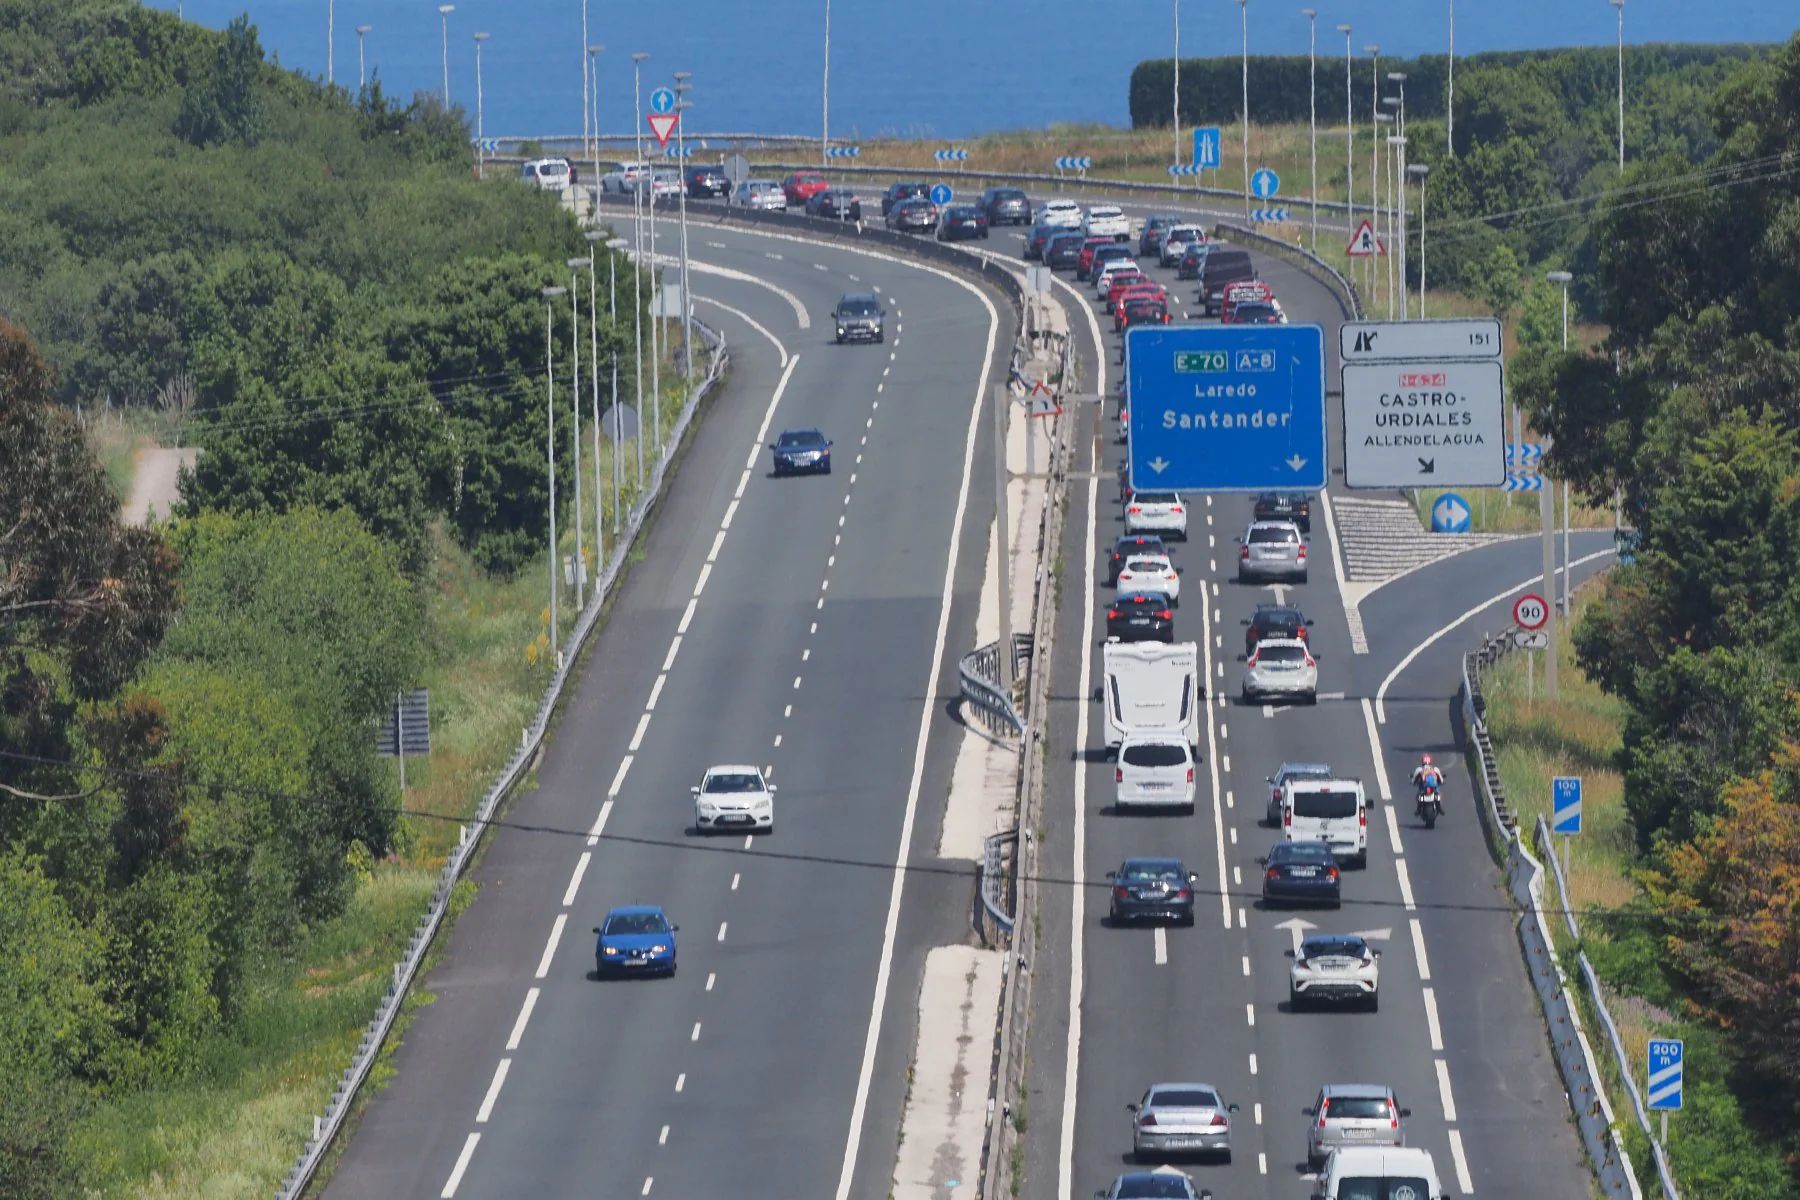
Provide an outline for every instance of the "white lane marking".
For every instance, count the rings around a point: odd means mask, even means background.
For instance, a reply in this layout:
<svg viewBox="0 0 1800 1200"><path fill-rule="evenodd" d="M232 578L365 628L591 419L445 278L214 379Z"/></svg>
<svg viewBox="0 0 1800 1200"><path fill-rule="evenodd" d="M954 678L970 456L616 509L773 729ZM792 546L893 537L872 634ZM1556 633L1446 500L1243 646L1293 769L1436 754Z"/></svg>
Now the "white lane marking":
<svg viewBox="0 0 1800 1200"><path fill-rule="evenodd" d="M781 745L783 740L783 734L776 734L773 740L773 747L778 749Z"/></svg>
<svg viewBox="0 0 1800 1200"><path fill-rule="evenodd" d="M663 665L661 669L665 673L671 669L683 638L677 634L672 640Z"/></svg>
<svg viewBox="0 0 1800 1200"><path fill-rule="evenodd" d="M1246 1003L1246 1017L1248 1026L1255 1027L1255 1016L1253 1003Z"/></svg>
<svg viewBox="0 0 1800 1200"><path fill-rule="evenodd" d="M684 1072L678 1074L674 1090L677 1094L684 1092L686 1076Z"/></svg>
<svg viewBox="0 0 1800 1200"><path fill-rule="evenodd" d="M802 681L802 675L795 675L793 682L793 687L796 691L800 688Z"/></svg>
<svg viewBox="0 0 1800 1200"><path fill-rule="evenodd" d="M501 1058L495 1073L477 1113L476 1121L479 1125L489 1122L493 1109L510 1069L511 1058Z"/></svg>
<svg viewBox="0 0 1800 1200"><path fill-rule="evenodd" d="M1232 771L1229 753L1222 756L1224 771L1228 774Z"/></svg>
<svg viewBox="0 0 1800 1200"><path fill-rule="evenodd" d="M593 825L589 832L586 843L590 847L597 844L612 810L614 801L610 798L603 802Z"/></svg>
<svg viewBox="0 0 1800 1200"><path fill-rule="evenodd" d="M804 662L809 660L810 656L810 648L803 649L802 661Z"/></svg>
<svg viewBox="0 0 1800 1200"><path fill-rule="evenodd" d="M1154 961L1156 965L1166 965L1168 961L1168 948L1166 931L1163 927L1159 926L1154 929Z"/></svg>
<svg viewBox="0 0 1800 1200"><path fill-rule="evenodd" d="M1406 862L1404 858L1395 859L1395 867L1404 906L1407 911L1415 911L1415 904Z"/></svg>
<svg viewBox="0 0 1800 1200"><path fill-rule="evenodd" d="M506 1044L506 1051L511 1052L517 1051L539 996L540 989L534 986L528 989L519 1014L512 1029Z"/></svg>
<svg viewBox="0 0 1800 1200"><path fill-rule="evenodd" d="M454 1197L480 1138L481 1133L473 1132L468 1135L456 1161L452 1171L440 1195L443 1200L450 1200Z"/></svg>
<svg viewBox="0 0 1800 1200"><path fill-rule="evenodd" d="M690 1035L690 1042L697 1042L701 1032L702 1026L702 1022L695 1022Z"/></svg>
<svg viewBox="0 0 1800 1200"><path fill-rule="evenodd" d="M709 580L712 568L712 564L708 562L703 564L696 583L693 594L696 599L703 593L706 584Z"/></svg>
<svg viewBox="0 0 1800 1200"><path fill-rule="evenodd" d="M740 502L740 501L734 498L728 505L721 522L721 528L725 529L729 529Z"/></svg>
<svg viewBox="0 0 1800 1200"><path fill-rule="evenodd" d="M1217 870L1223 926L1228 930L1231 926L1231 906L1229 890L1225 887L1226 869L1225 821L1222 805L1222 786L1217 741L1224 724L1222 717L1215 720L1215 712L1208 710L1206 723L1207 757L1213 811ZM1205 603L1203 594L1201 606L1202 624L1201 648L1204 656L1203 679L1210 674L1214 664L1211 641L1212 621L1215 615L1210 605ZM1230 774L1230 763L1227 755L1223 763L1225 774ZM1222 678L1224 664L1220 662L1217 668ZM1085 686L1081 695L1089 694ZM1083 644L1091 644L1090 639Z"/></svg>
<svg viewBox="0 0 1800 1200"><path fill-rule="evenodd" d="M623 782L634 759L633 754L628 754L621 759L613 780L608 791L609 797L616 797L621 789ZM598 824L594 832L598 834ZM607 810L603 808L603 813Z"/></svg>
<svg viewBox="0 0 1800 1200"><path fill-rule="evenodd" d="M584 850L578 859L564 894L562 902L563 908L571 907L578 893L579 887L591 860L591 852Z"/></svg>
<svg viewBox="0 0 1800 1200"><path fill-rule="evenodd" d="M1435 1052L1442 1052L1444 1048L1434 988L1427 986L1422 989L1427 1018L1428 1030L1431 1048Z"/></svg>
<svg viewBox="0 0 1800 1200"><path fill-rule="evenodd" d="M691 597L678 624L678 634L685 635L691 622L697 603L696 599Z"/></svg>
<svg viewBox="0 0 1800 1200"><path fill-rule="evenodd" d="M1208 548L1212 549L1216 548L1216 536L1210 532L1208 535Z"/></svg>
<svg viewBox="0 0 1800 1200"><path fill-rule="evenodd" d="M1543 576L1540 571L1520 583L1478 604L1435 631L1410 650L1390 672L1377 689L1375 701L1378 720L1385 725L1385 696L1393 681L1424 651L1456 627L1490 607L1540 582ZM1601 558L1612 556L1616 550L1609 548L1576 559L1567 566L1571 569ZM1556 574L1562 573L1563 568L1558 567Z"/></svg>
<svg viewBox="0 0 1800 1200"><path fill-rule="evenodd" d="M535 973L535 978L542 979L546 977L567 921L567 913L558 913L554 921Z"/></svg>
<svg viewBox="0 0 1800 1200"><path fill-rule="evenodd" d="M1262 713L1265 719L1272 719L1276 713L1273 704L1264 704L1262 707Z"/></svg>
<svg viewBox="0 0 1800 1200"><path fill-rule="evenodd" d="M711 972L708 975L704 990L710 993L713 989L716 982L716 972Z"/></svg>
<svg viewBox="0 0 1800 1200"><path fill-rule="evenodd" d="M1450 1129L1448 1135L1452 1157L1456 1172L1461 1196L1467 1197L1473 1194L1474 1189L1465 1154L1460 1130Z"/></svg>
<svg viewBox="0 0 1800 1200"><path fill-rule="evenodd" d="M898 844L873 1003L850 1120L842 1170L836 1192L837 1200L849 1200L860 1144L893 961L896 936L926 760L927 742L936 713L935 701L922 704L913 766ZM945 649L962 532L967 509L977 436L989 388L989 376L999 329L998 311L981 289L953 274L920 265L921 269L959 285L980 301L988 316L988 332L980 374L971 404L959 487L941 593L939 618L923 692L924 696L936 697L935 683Z"/></svg>
<svg viewBox="0 0 1800 1200"><path fill-rule="evenodd" d="M1229 829L1231 844L1235 846L1238 842L1238 837L1236 828L1234 826ZM1238 870L1234 864L1234 879L1238 878Z"/></svg>
<svg viewBox="0 0 1800 1200"><path fill-rule="evenodd" d="M666 1145L670 1129L670 1125L664 1124L660 1130L658 1138L658 1146Z"/></svg>
<svg viewBox="0 0 1800 1200"><path fill-rule="evenodd" d="M1241 887L1242 883L1241 874L1241 867L1237 864L1233 864L1232 869L1233 887ZM1235 835L1232 840L1235 844ZM1232 833L1235 834L1235 828Z"/></svg>
<svg viewBox="0 0 1800 1200"><path fill-rule="evenodd" d="M1253 1107L1254 1121L1259 1127L1263 1123L1262 1106L1260 1102L1256 1102Z"/></svg>
<svg viewBox="0 0 1800 1200"><path fill-rule="evenodd" d="M642 714L628 748L630 752L634 754L638 751L651 720L651 714L647 712Z"/></svg>
<svg viewBox="0 0 1800 1200"><path fill-rule="evenodd" d="M742 873L734 873L730 886L730 890L734 891L738 890Z"/></svg>
<svg viewBox="0 0 1800 1200"><path fill-rule="evenodd" d="M1393 798L1390 783L1385 764L1385 758L1377 728L1377 719L1375 709L1366 696L1361 702L1365 720L1365 725L1382 802L1391 802Z"/></svg>
<svg viewBox="0 0 1800 1200"><path fill-rule="evenodd" d="M1241 929L1247 928L1246 910L1240 906L1237 911L1238 923L1238 927ZM1227 925L1229 928L1229 921Z"/></svg>
<svg viewBox="0 0 1800 1200"><path fill-rule="evenodd" d="M1421 921L1417 918L1410 918L1409 922L1413 944L1418 965L1419 976L1422 982L1431 980L1431 974L1423 937Z"/></svg>
<svg viewBox="0 0 1800 1200"><path fill-rule="evenodd" d="M1219 582L1215 581L1211 584L1212 590L1212 594L1214 598L1218 598L1221 594Z"/></svg>
<svg viewBox="0 0 1800 1200"><path fill-rule="evenodd" d="M726 938L728 927L728 922L721 922L715 941L722 943Z"/></svg>
<svg viewBox="0 0 1800 1200"><path fill-rule="evenodd" d="M696 293L693 297L695 301L712 305L737 317L774 344L780 357L780 364L785 367L789 357L787 349L773 333L754 318L742 310L726 304L714 298Z"/></svg>
<svg viewBox="0 0 1800 1200"><path fill-rule="evenodd" d="M741 475L733 494L733 499L737 500L741 499L749 481L750 476L750 472L747 468Z"/></svg>
<svg viewBox="0 0 1800 1200"><path fill-rule="evenodd" d="M1439 1058L1434 1061L1445 1122L1453 1123L1458 1119L1451 1086L1448 1065L1445 1059Z"/></svg>
<svg viewBox="0 0 1800 1200"><path fill-rule="evenodd" d="M1384 806L1385 821L1389 836L1391 848L1394 855L1398 856L1403 852L1395 806L1390 803Z"/></svg>
<svg viewBox="0 0 1800 1200"><path fill-rule="evenodd" d="M885 382L883 381L877 383L877 393L879 394L883 392L885 388ZM866 436L863 441L866 443Z"/></svg>
<svg viewBox="0 0 1800 1200"><path fill-rule="evenodd" d="M650 1194L653 1183L653 1176L646 1176L645 1180L640 1193L641 1196L646 1196Z"/></svg>
<svg viewBox="0 0 1800 1200"><path fill-rule="evenodd" d="M1242 957L1242 971L1244 976L1247 977L1251 974L1250 960L1247 954Z"/></svg>
<svg viewBox="0 0 1800 1200"><path fill-rule="evenodd" d="M722 527L717 533L707 556L706 562L710 564L715 561L726 536L726 530Z"/></svg>
<svg viewBox="0 0 1800 1200"><path fill-rule="evenodd" d="M829 272L829 267L824 264L818 263L811 264L815 270L822 272Z"/></svg>
<svg viewBox="0 0 1800 1200"><path fill-rule="evenodd" d="M851 282L861 282L860 276L855 274L848 274L847 277Z"/></svg>
<svg viewBox="0 0 1800 1200"><path fill-rule="evenodd" d="M1221 720L1219 727L1219 737L1223 740L1228 740L1229 734L1229 727Z"/></svg>
<svg viewBox="0 0 1800 1200"><path fill-rule="evenodd" d="M1255 1053L1251 1053L1248 1057L1249 1071L1252 1076L1258 1074L1258 1061Z"/></svg>
<svg viewBox="0 0 1800 1200"><path fill-rule="evenodd" d="M1266 1176L1268 1172L1267 1157L1266 1152L1259 1152L1258 1157L1259 1173Z"/></svg>
<svg viewBox="0 0 1800 1200"><path fill-rule="evenodd" d="M756 466L762 449L761 443L752 442L743 471L743 475L746 479Z"/></svg>
<svg viewBox="0 0 1800 1200"><path fill-rule="evenodd" d="M658 675L646 704L646 709L654 710L662 689L665 685L667 676L665 672Z"/></svg>

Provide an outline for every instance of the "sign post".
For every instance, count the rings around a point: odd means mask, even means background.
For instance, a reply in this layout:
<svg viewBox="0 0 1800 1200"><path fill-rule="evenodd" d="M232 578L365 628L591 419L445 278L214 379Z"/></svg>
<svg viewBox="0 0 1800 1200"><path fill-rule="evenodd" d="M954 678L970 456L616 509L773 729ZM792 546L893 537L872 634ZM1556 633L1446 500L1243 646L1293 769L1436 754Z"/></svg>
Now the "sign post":
<svg viewBox="0 0 1800 1200"><path fill-rule="evenodd" d="M1514 605L1513 614L1515 622L1521 629L1534 632L1543 629L1549 618L1549 607L1543 596L1533 593L1527 593L1519 598ZM1535 658L1532 651L1527 650L1527 696L1529 713L1533 699L1535 666Z"/></svg>
<svg viewBox="0 0 1800 1200"><path fill-rule="evenodd" d="M1648 1108L1661 1114L1661 1140L1666 1145L1668 1138L1668 1112L1680 1111L1683 1105L1683 1076L1684 1040L1649 1038L1647 1050L1647 1080Z"/></svg>
<svg viewBox="0 0 1800 1200"><path fill-rule="evenodd" d="M1552 778L1553 820L1553 832L1564 837L1564 890L1563 901L1566 909L1573 904L1567 889L1572 887L1572 839L1582 831L1582 778L1558 776Z"/></svg>

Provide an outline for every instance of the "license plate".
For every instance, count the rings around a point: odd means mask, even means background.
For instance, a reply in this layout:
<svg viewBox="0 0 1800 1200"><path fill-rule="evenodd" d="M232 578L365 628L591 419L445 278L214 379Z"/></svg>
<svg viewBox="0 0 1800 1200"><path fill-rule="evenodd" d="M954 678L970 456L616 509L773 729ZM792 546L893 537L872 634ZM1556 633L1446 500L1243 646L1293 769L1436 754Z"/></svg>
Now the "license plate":
<svg viewBox="0 0 1800 1200"><path fill-rule="evenodd" d="M650 960L643 958L627 958L624 963L629 967L642 967L648 965Z"/></svg>
<svg viewBox="0 0 1800 1200"><path fill-rule="evenodd" d="M1193 1148L1202 1144L1201 1139L1188 1137L1165 1139L1164 1146L1171 1148Z"/></svg>
<svg viewBox="0 0 1800 1200"><path fill-rule="evenodd" d="M1159 791L1166 790L1173 785L1165 782L1144 782L1139 785L1141 789L1148 791Z"/></svg>
<svg viewBox="0 0 1800 1200"><path fill-rule="evenodd" d="M1295 867L1290 869L1291 874L1297 877L1304 878L1311 878L1317 876L1317 868L1313 867Z"/></svg>

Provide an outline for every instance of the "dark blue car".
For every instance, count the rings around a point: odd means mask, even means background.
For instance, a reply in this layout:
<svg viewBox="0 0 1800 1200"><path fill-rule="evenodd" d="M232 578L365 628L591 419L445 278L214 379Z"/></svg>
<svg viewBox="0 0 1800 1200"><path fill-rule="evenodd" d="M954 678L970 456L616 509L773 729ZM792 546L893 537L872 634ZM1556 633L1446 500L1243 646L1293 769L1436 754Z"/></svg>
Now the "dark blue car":
<svg viewBox="0 0 1800 1200"><path fill-rule="evenodd" d="M773 457L773 471L776 476L800 473L818 473L829 474L831 470L831 442L818 429L784 430L770 447Z"/></svg>
<svg viewBox="0 0 1800 1200"><path fill-rule="evenodd" d="M1112 885L1110 917L1114 923L1123 923L1142 919L1167 920L1190 926L1194 920L1194 902L1193 885L1198 877L1176 859L1135 858L1126 860L1118 870L1107 873Z"/></svg>
<svg viewBox="0 0 1800 1200"><path fill-rule="evenodd" d="M1262 862L1265 868L1261 894L1266 907L1281 904L1323 904L1335 908L1341 903L1340 874L1333 852L1324 841L1296 840L1277 843Z"/></svg>
<svg viewBox="0 0 1800 1200"><path fill-rule="evenodd" d="M630 974L659 974L673 976L677 969L676 925L672 924L661 906L619 906L610 910L601 925L593 927L597 938L595 953L596 973L601 977Z"/></svg>

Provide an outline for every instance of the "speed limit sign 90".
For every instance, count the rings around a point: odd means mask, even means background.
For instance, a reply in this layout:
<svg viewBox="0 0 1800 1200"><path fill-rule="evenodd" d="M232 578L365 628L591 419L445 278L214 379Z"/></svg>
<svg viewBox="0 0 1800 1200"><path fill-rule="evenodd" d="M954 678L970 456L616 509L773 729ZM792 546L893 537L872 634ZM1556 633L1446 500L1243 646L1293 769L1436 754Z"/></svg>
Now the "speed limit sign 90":
<svg viewBox="0 0 1800 1200"><path fill-rule="evenodd" d="M1548 604L1542 596L1535 594L1526 594L1518 599L1513 608L1513 614L1516 624L1525 630L1536 630L1541 628L1547 623L1549 616Z"/></svg>

